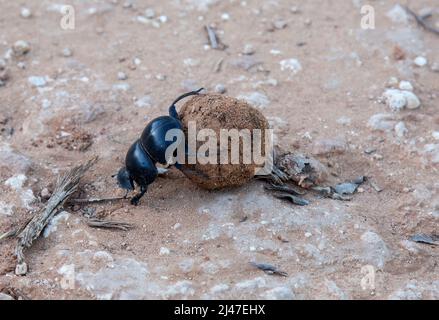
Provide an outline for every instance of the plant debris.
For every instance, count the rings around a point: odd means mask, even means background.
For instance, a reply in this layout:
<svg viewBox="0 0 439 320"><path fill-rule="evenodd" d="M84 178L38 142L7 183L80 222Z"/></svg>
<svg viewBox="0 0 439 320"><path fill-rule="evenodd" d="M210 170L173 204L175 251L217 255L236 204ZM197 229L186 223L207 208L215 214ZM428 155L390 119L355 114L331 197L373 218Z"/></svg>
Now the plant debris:
<svg viewBox="0 0 439 320"><path fill-rule="evenodd" d="M439 35L439 29L437 29L429 25L426 21L427 19L431 17L431 13L427 14L428 15L420 16L416 14L416 13L406 6L405 9L409 14L413 16L418 24L426 30L433 33L437 35Z"/></svg>
<svg viewBox="0 0 439 320"><path fill-rule="evenodd" d="M64 203L77 189L81 178L91 167L99 159L96 157L84 164L75 167L58 179L56 186L52 195L48 201L45 208L35 215L25 226L21 232L17 235L18 241L15 251L17 262L15 273L18 275L24 275L28 272L28 267L25 261L24 252L23 252L25 248L30 248L34 242L54 216L59 212Z"/></svg>
<svg viewBox="0 0 439 320"><path fill-rule="evenodd" d="M112 229L116 229L124 231L127 231L134 228L134 225L127 223L123 222L111 221L104 220L96 218L89 218L87 222L88 226L96 228Z"/></svg>
<svg viewBox="0 0 439 320"><path fill-rule="evenodd" d="M280 270L276 267L270 264L262 263L250 262L250 266L251 265L260 270L261 270L270 275L276 275L284 277L288 277L288 274L285 272Z"/></svg>
<svg viewBox="0 0 439 320"><path fill-rule="evenodd" d="M419 243L427 244L435 246L438 246L439 244L439 236L437 235L418 234L415 235L409 238L411 241Z"/></svg>
<svg viewBox="0 0 439 320"><path fill-rule="evenodd" d="M271 191L277 191L282 192L296 196L305 195L305 192L300 191L296 189L291 186L283 185L277 185L272 183L268 186L265 186L265 189Z"/></svg>
<svg viewBox="0 0 439 320"><path fill-rule="evenodd" d="M212 49L220 50L224 50L228 47L222 43L216 33L216 31L215 29L211 27L206 25L205 28L208 38L210 45Z"/></svg>
<svg viewBox="0 0 439 320"><path fill-rule="evenodd" d="M281 194L275 194L274 196L279 199L287 200L291 202L296 205L302 206L306 206L310 204L311 203L307 200L300 197L285 193Z"/></svg>

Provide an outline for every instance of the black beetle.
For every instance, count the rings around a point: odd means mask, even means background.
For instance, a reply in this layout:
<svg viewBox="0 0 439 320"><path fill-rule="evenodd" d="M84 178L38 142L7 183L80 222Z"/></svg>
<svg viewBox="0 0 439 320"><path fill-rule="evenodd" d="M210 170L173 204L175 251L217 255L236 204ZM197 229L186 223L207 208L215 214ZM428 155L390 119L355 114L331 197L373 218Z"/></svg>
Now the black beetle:
<svg viewBox="0 0 439 320"><path fill-rule="evenodd" d="M121 168L117 175L117 180L120 187L129 191L135 190L134 181L140 188L140 192L131 199L131 204L138 205L139 201L147 191L148 185L155 181L158 173L156 162L164 165L168 164L165 155L166 149L175 141L166 141L165 137L167 132L172 129L183 129L175 104L187 97L194 95L198 95L203 89L201 89L183 94L175 100L169 108L169 116L163 116L153 119L145 128L141 136L128 150L125 161L125 167ZM178 162L174 164L178 169L182 169Z"/></svg>

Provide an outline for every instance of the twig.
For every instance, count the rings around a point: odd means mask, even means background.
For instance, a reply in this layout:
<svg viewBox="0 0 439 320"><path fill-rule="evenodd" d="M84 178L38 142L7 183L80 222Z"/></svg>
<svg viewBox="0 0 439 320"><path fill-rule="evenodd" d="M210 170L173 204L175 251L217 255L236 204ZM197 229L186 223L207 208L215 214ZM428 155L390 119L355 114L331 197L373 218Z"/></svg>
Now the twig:
<svg viewBox="0 0 439 320"><path fill-rule="evenodd" d="M418 24L424 28L426 30L436 34L437 35L439 35L439 30L433 27L426 23L425 19L432 15L421 16L423 17L417 15L416 13L406 6L405 5L405 10L414 17Z"/></svg>
<svg viewBox="0 0 439 320"><path fill-rule="evenodd" d="M206 25L205 28L205 29L207 33L209 42L212 49L223 50L227 47L222 43L220 41L214 29L214 28L211 27Z"/></svg>
<svg viewBox="0 0 439 320"><path fill-rule="evenodd" d="M123 222L112 221L108 221L95 218L92 219L89 219L87 222L88 226L98 228L114 229L118 229L123 231L127 231L135 227L131 224Z"/></svg>
<svg viewBox="0 0 439 320"><path fill-rule="evenodd" d="M58 178L55 189L45 208L34 216L26 225L23 230L18 236L18 242L15 250L15 254L17 258L17 263L15 271L16 275L25 275L28 269L23 252L25 248L31 247L33 243L39 236L43 230L54 216L60 211L60 209L69 196L73 194L77 189L80 179L97 160L97 156L85 164L75 167L60 178Z"/></svg>
<svg viewBox="0 0 439 320"><path fill-rule="evenodd" d="M98 203L114 201L126 200L128 198L124 197L117 197L113 198L98 198L80 199L71 199L67 202L71 203L82 204Z"/></svg>

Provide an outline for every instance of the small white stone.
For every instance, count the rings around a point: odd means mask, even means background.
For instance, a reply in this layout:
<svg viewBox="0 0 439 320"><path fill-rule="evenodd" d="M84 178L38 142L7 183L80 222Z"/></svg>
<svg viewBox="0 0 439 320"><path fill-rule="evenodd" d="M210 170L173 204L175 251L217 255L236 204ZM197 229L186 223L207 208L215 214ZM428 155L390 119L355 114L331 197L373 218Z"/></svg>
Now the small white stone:
<svg viewBox="0 0 439 320"><path fill-rule="evenodd" d="M215 92L222 94L226 92L226 87L222 84L217 84L215 87Z"/></svg>
<svg viewBox="0 0 439 320"><path fill-rule="evenodd" d="M147 95L142 97L135 102L135 105L140 108L147 107L151 107L153 102L151 97Z"/></svg>
<svg viewBox="0 0 439 320"><path fill-rule="evenodd" d="M170 254L170 250L169 249L165 247L161 247L160 250L159 254L163 256L164 255L168 255Z"/></svg>
<svg viewBox="0 0 439 320"><path fill-rule="evenodd" d="M158 20L163 24L167 22L168 21L168 17L164 15L162 15L158 17Z"/></svg>
<svg viewBox="0 0 439 320"><path fill-rule="evenodd" d="M65 57L71 57L73 54L72 50L69 48L64 48L62 51L62 55Z"/></svg>
<svg viewBox="0 0 439 320"><path fill-rule="evenodd" d="M4 59L0 59L0 70L4 70L6 67L6 61Z"/></svg>
<svg viewBox="0 0 439 320"><path fill-rule="evenodd" d="M123 72L118 72L117 75L118 80L122 80L120 81L126 80L128 79L127 75Z"/></svg>
<svg viewBox="0 0 439 320"><path fill-rule="evenodd" d="M224 21L229 21L230 19L230 15L228 13L225 13L221 14L221 19Z"/></svg>
<svg viewBox="0 0 439 320"><path fill-rule="evenodd" d="M401 81L399 84L399 89L409 91L413 91L413 87L411 83L408 81Z"/></svg>
<svg viewBox="0 0 439 320"><path fill-rule="evenodd" d="M300 11L298 7L299 6L293 6L291 7L290 8L290 12L294 14L300 13L298 12Z"/></svg>
<svg viewBox="0 0 439 320"><path fill-rule="evenodd" d="M400 90L392 89L387 89L384 94L384 99L385 97L388 106L394 111L399 111L405 108L407 104L407 101L405 95Z"/></svg>
<svg viewBox="0 0 439 320"><path fill-rule="evenodd" d="M420 107L421 105L421 103L419 99L413 92L407 91L403 91L403 93L406 99L407 103L406 107L409 109L416 109Z"/></svg>
<svg viewBox="0 0 439 320"><path fill-rule="evenodd" d="M305 235L306 238L308 238L312 237L312 233L308 232L306 232Z"/></svg>
<svg viewBox="0 0 439 320"><path fill-rule="evenodd" d="M17 55L24 55L26 54L31 50L29 42L22 40L20 40L15 42L12 48L14 53Z"/></svg>
<svg viewBox="0 0 439 320"><path fill-rule="evenodd" d="M177 230L181 228L181 224L180 223L176 223L172 228L172 229Z"/></svg>
<svg viewBox="0 0 439 320"><path fill-rule="evenodd" d="M419 67L424 67L428 63L426 58L421 56L418 56L414 61L415 65Z"/></svg>
<svg viewBox="0 0 439 320"><path fill-rule="evenodd" d="M398 78L396 77L391 77L388 81L388 86L393 87L397 86L399 82Z"/></svg>
<svg viewBox="0 0 439 320"><path fill-rule="evenodd" d="M246 44L243 49L242 53L246 55L251 55L255 53L255 49L254 49L253 45L249 44Z"/></svg>
<svg viewBox="0 0 439 320"><path fill-rule="evenodd" d="M147 8L145 11L144 16L148 19L153 19L155 17L155 13L154 9L150 8Z"/></svg>
<svg viewBox="0 0 439 320"><path fill-rule="evenodd" d="M395 126L395 130L396 134L399 138L403 138L408 132L408 130L404 122L400 121L402 122L398 122Z"/></svg>
<svg viewBox="0 0 439 320"><path fill-rule="evenodd" d="M32 15L32 13L30 9L25 7L22 7L20 13L21 17L26 19L31 17Z"/></svg>
<svg viewBox="0 0 439 320"><path fill-rule="evenodd" d="M435 140L439 140L439 131L434 131L432 134L432 135Z"/></svg>
<svg viewBox="0 0 439 320"><path fill-rule="evenodd" d="M45 77L37 76L32 76L28 78L28 82L32 85L36 87L44 87L47 83L45 79Z"/></svg>
<svg viewBox="0 0 439 320"><path fill-rule="evenodd" d="M300 63L297 59L292 58L290 59L282 60L280 63L281 69L282 71L286 71L287 70L292 71L293 74L296 74L302 70L302 67Z"/></svg>
<svg viewBox="0 0 439 320"><path fill-rule="evenodd" d="M5 181L5 185L10 187L15 190L21 190L25 182L27 181L27 177L23 174L17 174L19 175L14 175L14 176L10 178Z"/></svg>

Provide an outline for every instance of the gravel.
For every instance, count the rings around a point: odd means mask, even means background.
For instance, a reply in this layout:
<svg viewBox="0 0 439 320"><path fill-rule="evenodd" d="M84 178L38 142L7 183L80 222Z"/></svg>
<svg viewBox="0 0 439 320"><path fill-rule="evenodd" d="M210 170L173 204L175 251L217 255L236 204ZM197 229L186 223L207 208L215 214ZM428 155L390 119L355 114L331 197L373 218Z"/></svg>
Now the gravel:
<svg viewBox="0 0 439 320"><path fill-rule="evenodd" d="M31 49L29 42L22 40L18 40L20 41L16 41L13 46L12 49L15 55L20 56L27 54Z"/></svg>

